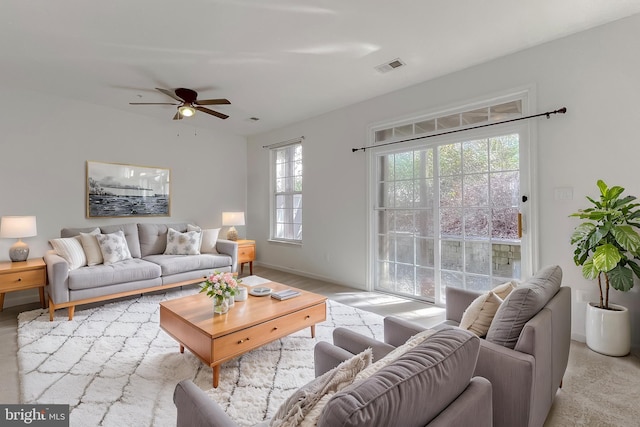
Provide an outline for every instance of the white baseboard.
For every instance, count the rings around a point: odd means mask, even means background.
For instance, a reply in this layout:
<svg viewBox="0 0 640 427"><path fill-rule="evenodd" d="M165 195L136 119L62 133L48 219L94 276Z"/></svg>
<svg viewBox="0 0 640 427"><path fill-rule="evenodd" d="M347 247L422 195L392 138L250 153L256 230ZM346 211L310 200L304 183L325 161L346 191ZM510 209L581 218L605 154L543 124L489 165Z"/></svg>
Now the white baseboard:
<svg viewBox="0 0 640 427"><path fill-rule="evenodd" d="M361 285L347 282L331 277L310 273L303 271L266 263L260 262L254 262L254 265L260 266L301 276L323 281L329 282L363 291L368 291Z"/></svg>

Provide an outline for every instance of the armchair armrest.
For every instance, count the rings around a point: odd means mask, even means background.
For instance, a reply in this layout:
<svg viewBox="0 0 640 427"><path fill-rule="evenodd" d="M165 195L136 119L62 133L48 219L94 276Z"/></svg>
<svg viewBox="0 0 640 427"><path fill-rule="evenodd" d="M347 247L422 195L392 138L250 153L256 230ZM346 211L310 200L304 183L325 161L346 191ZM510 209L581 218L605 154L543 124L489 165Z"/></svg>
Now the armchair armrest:
<svg viewBox="0 0 640 427"><path fill-rule="evenodd" d="M173 400L177 408L177 427L237 427L237 423L233 422L217 403L213 401L190 380L183 380L177 384L174 391Z"/></svg>
<svg viewBox="0 0 640 427"><path fill-rule="evenodd" d="M237 242L224 239L218 239L216 242L216 249L219 253L229 255L232 259L232 263L231 272L235 272L237 271L238 247Z"/></svg>
<svg viewBox="0 0 640 427"><path fill-rule="evenodd" d="M368 348L372 348L372 354L374 362L382 358L396 347L352 331L342 327L334 329L333 336L334 345L335 345L350 352L353 355L357 354Z"/></svg>
<svg viewBox="0 0 640 427"><path fill-rule="evenodd" d="M314 348L314 356L315 376L317 377L334 368L344 361L349 359L355 355L342 348L329 343L325 341L319 341Z"/></svg>
<svg viewBox="0 0 640 427"><path fill-rule="evenodd" d="M480 350L474 375L483 377L491 382L493 393L493 421L495 426L523 426L532 425L529 421L533 408L531 407L534 388L543 387L543 384L537 384L535 379L536 359L531 355L507 348L487 341L483 339L480 346ZM514 408L518 408L517 412Z"/></svg>
<svg viewBox="0 0 640 427"><path fill-rule="evenodd" d="M405 343L410 337L425 330L427 328L399 317L389 316L384 318L384 341L388 344L394 347L398 347Z"/></svg>
<svg viewBox="0 0 640 427"><path fill-rule="evenodd" d="M446 304L446 320L453 320L459 324L462 318L462 316L467 307L481 294L480 292L458 288L448 286L445 288Z"/></svg>
<svg viewBox="0 0 640 427"><path fill-rule="evenodd" d="M46 290L48 294L54 303L58 304L70 301L69 300L69 289L68 285L69 273L69 265L65 259L55 253L55 251L49 250L44 255L44 260L46 264L48 282Z"/></svg>

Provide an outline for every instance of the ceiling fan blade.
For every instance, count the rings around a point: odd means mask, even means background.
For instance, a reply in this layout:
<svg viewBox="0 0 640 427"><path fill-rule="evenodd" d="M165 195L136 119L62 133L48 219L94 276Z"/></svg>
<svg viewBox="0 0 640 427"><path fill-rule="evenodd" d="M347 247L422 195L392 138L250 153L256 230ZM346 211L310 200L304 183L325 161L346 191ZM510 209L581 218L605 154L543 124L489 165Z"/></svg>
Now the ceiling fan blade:
<svg viewBox="0 0 640 427"><path fill-rule="evenodd" d="M181 114L179 113L181 112L176 112L176 113L173 118L173 120L182 120L183 118Z"/></svg>
<svg viewBox="0 0 640 427"><path fill-rule="evenodd" d="M157 90L174 99L178 101L183 102L184 100L180 98L175 94L173 92L166 89L158 88L154 88Z"/></svg>
<svg viewBox="0 0 640 427"><path fill-rule="evenodd" d="M133 105L180 105L182 104L172 103L137 103L133 102L128 104Z"/></svg>
<svg viewBox="0 0 640 427"><path fill-rule="evenodd" d="M216 105L231 104L229 100L225 99L211 99L207 100L196 100L193 104L200 105Z"/></svg>
<svg viewBox="0 0 640 427"><path fill-rule="evenodd" d="M202 112L215 116L221 119L227 119L229 116L210 109L204 107L196 106L195 109Z"/></svg>

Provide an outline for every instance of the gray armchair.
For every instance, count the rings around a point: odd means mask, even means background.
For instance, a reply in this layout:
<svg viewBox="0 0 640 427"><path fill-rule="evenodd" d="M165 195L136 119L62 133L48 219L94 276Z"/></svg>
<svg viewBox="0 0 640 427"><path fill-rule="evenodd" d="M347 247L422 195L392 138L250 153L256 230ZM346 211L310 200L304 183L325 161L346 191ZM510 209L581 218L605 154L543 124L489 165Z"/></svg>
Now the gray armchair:
<svg viewBox="0 0 640 427"><path fill-rule="evenodd" d="M560 287L562 273L559 267L552 266L543 269L520 286L507 297L496 314L486 339L480 339L480 349L474 375L488 379L491 383L493 392L493 426L498 427L539 427L543 426L567 367L570 343L571 319L571 296L569 287ZM335 348L326 343L318 343L316 350L316 375L362 348L371 347L373 351L373 361L377 360L418 332L424 331L424 327L397 317L386 317L384 321L384 342L380 342L343 328L335 329L333 336ZM458 327L465 310L480 293L463 289L448 287L446 291L446 321L434 328L439 330Z"/></svg>
<svg viewBox="0 0 640 427"><path fill-rule="evenodd" d="M492 401L491 384L484 378L472 377L481 341L471 333L458 329L452 329L438 332L404 353L370 376L358 380L330 397L320 415L317 425L321 427L377 426L430 427L492 427ZM202 427L206 426L229 427L237 426L217 404L208 398L205 393L190 381L184 380L177 385L174 394L174 402L177 408L177 427ZM327 359L321 362L326 366L328 360L341 362L340 355L351 358L354 354L325 342L317 344L316 360L323 359L323 349L327 351ZM305 386L295 394L299 396L306 396ZM260 425L268 425L266 420Z"/></svg>

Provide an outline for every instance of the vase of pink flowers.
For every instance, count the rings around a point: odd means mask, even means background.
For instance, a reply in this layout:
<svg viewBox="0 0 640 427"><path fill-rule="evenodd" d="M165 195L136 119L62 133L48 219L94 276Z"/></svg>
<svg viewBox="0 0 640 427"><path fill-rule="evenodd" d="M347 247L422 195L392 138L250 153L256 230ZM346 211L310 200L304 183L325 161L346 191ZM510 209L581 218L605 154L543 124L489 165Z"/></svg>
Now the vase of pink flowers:
<svg viewBox="0 0 640 427"><path fill-rule="evenodd" d="M214 300L214 313L219 314L227 313L229 309L229 300L237 293L238 285L241 281L235 279L233 273L229 272L220 272L214 271L214 273L207 277L201 288L200 292L205 292L208 296Z"/></svg>

